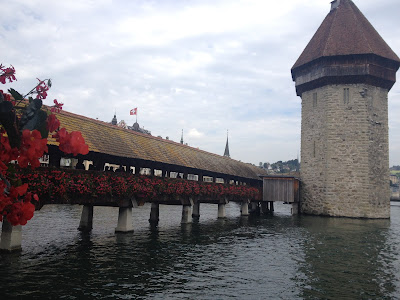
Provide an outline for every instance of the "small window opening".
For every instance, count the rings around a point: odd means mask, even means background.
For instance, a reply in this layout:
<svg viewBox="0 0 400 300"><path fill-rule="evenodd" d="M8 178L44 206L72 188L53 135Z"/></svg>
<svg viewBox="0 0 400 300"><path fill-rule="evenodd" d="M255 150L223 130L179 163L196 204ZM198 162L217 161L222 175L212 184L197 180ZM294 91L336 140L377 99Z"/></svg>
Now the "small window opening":
<svg viewBox="0 0 400 300"><path fill-rule="evenodd" d="M349 88L344 88L343 93L343 98L344 104L349 104L350 100L349 93Z"/></svg>
<svg viewBox="0 0 400 300"><path fill-rule="evenodd" d="M315 159L316 155L316 143L314 140L313 145L313 156Z"/></svg>
<svg viewBox="0 0 400 300"><path fill-rule="evenodd" d="M317 106L317 93L313 93L313 107L316 108Z"/></svg>

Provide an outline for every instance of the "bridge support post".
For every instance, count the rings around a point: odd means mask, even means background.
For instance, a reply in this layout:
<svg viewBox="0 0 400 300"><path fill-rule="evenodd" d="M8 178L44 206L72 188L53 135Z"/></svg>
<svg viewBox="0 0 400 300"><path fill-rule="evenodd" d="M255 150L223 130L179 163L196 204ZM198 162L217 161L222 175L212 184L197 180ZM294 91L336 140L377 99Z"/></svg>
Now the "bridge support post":
<svg viewBox="0 0 400 300"><path fill-rule="evenodd" d="M192 206L190 205L183 205L182 208L182 213L181 224L187 224L192 223Z"/></svg>
<svg viewBox="0 0 400 300"><path fill-rule="evenodd" d="M241 204L241 216L248 216L249 214L248 206L248 202L247 201L243 201Z"/></svg>
<svg viewBox="0 0 400 300"><path fill-rule="evenodd" d="M118 223L116 229L115 227L115 232L120 232L122 233L131 232L133 231L132 218L132 207L119 207Z"/></svg>
<svg viewBox="0 0 400 300"><path fill-rule="evenodd" d="M296 203L291 203L291 214L294 215L298 215L299 211L299 207L298 202L294 202Z"/></svg>
<svg viewBox="0 0 400 300"><path fill-rule="evenodd" d="M198 201L196 201L193 206L192 217L195 218L199 218L200 216L200 202Z"/></svg>
<svg viewBox="0 0 400 300"><path fill-rule="evenodd" d="M21 250L22 234L22 227L21 225L13 226L8 222L6 218L3 219L0 246L0 250L5 251L10 251Z"/></svg>
<svg viewBox="0 0 400 300"><path fill-rule="evenodd" d="M93 205L84 205L82 209L82 212L80 222L78 229L78 230L83 231L88 231L92 230L93 226Z"/></svg>
<svg viewBox="0 0 400 300"><path fill-rule="evenodd" d="M151 208L149 222L154 224L158 224L159 220L159 204L157 203L152 202L151 204Z"/></svg>
<svg viewBox="0 0 400 300"><path fill-rule="evenodd" d="M262 201L261 204L261 208L262 214L268 214L270 212L268 207L268 203L264 201Z"/></svg>
<svg viewBox="0 0 400 300"><path fill-rule="evenodd" d="M219 203L218 206L218 218L226 218L226 205L224 202L223 204Z"/></svg>
<svg viewBox="0 0 400 300"><path fill-rule="evenodd" d="M250 205L250 214L259 214L259 211L258 202L251 202Z"/></svg>

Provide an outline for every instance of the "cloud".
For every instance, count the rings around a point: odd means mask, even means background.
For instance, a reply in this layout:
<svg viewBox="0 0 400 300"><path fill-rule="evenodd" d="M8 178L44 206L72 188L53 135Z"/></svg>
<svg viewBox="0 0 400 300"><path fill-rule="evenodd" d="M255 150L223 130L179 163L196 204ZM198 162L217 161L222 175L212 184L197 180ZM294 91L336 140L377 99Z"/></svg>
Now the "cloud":
<svg viewBox="0 0 400 300"><path fill-rule="evenodd" d="M130 125L136 120L129 114L129 110L138 106L138 122L155 135L167 136L178 142L183 128L185 142L210 152L223 154L228 129L231 156L235 159L253 163L292 159L297 156L300 146L300 127L301 99L296 96L290 69L330 9L329 2L317 0L306 1L286 0L272 2L263 0L216 0L161 1L91 0L81 1L19 0L3 4L0 25L0 48L3 64L13 64L17 70L18 81L10 87L26 93L36 82L36 78L52 78L53 83L49 103L55 98L64 103L65 110L110 122L116 110L118 120L124 119ZM397 0L372 1L367 0L356 3L396 53L400 53L400 29L392 25L397 23ZM396 118L400 112L400 84L396 83L389 95L390 155L391 164L400 164L400 125Z"/></svg>
<svg viewBox="0 0 400 300"><path fill-rule="evenodd" d="M199 131L195 128L191 128L193 129L190 129L188 133L188 137L192 139L196 139L204 137L204 133L203 133Z"/></svg>

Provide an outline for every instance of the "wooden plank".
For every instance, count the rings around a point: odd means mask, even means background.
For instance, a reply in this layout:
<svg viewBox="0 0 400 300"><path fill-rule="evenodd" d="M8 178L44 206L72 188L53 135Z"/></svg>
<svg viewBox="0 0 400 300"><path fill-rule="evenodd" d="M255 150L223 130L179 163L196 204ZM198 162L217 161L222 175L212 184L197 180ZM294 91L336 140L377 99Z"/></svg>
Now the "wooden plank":
<svg viewBox="0 0 400 300"><path fill-rule="evenodd" d="M264 177L263 182L263 201L275 201L292 203L298 201L298 195L299 183L298 179L294 178L274 177L270 177L268 178Z"/></svg>

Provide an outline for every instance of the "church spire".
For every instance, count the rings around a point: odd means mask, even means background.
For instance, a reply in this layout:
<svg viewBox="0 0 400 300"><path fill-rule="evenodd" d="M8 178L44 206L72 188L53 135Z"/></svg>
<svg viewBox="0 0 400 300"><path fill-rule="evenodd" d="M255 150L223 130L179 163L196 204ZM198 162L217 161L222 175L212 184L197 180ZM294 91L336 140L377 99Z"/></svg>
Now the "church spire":
<svg viewBox="0 0 400 300"><path fill-rule="evenodd" d="M224 152L224 156L228 157L229 159L230 157L229 149L228 138L228 129L227 132L227 137L225 150Z"/></svg>
<svg viewBox="0 0 400 300"><path fill-rule="evenodd" d="M183 140L183 130L182 128L182 133L180 143L183 144L184 143Z"/></svg>

